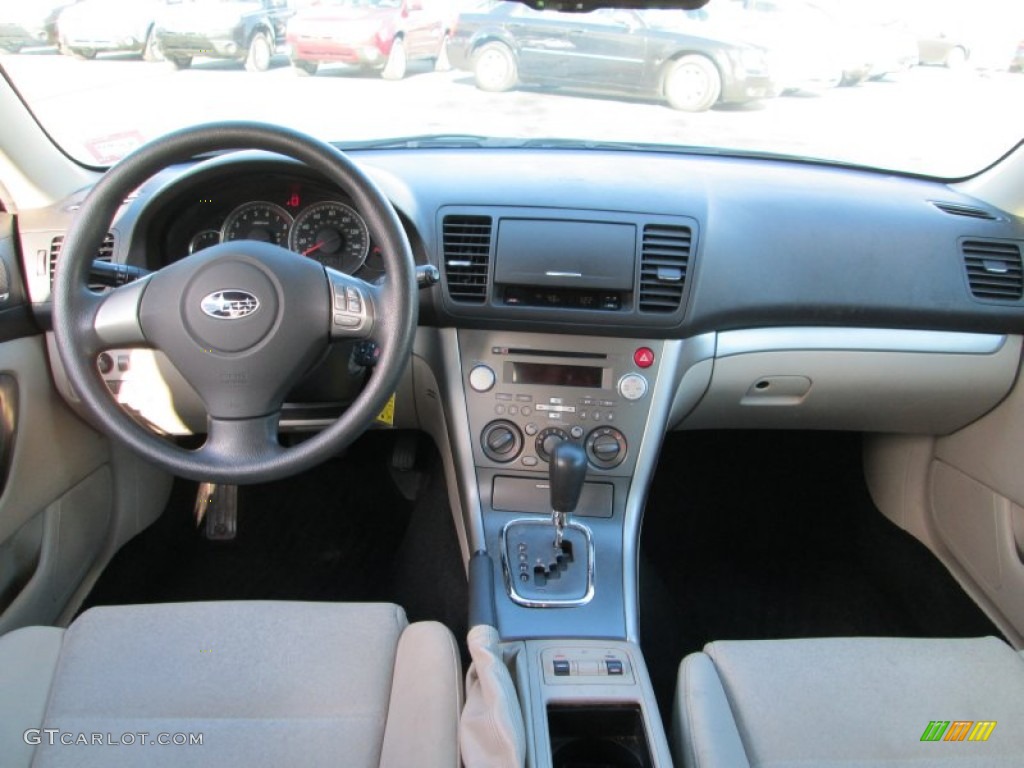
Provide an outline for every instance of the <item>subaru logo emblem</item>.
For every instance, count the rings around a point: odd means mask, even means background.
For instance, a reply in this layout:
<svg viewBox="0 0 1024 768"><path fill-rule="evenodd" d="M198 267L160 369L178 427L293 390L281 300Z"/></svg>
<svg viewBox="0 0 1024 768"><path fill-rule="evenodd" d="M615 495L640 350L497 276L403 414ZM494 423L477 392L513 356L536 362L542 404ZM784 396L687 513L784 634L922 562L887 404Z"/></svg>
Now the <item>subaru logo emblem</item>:
<svg viewBox="0 0 1024 768"><path fill-rule="evenodd" d="M247 291L235 289L212 292L201 300L201 309L207 315L216 319L234 320L247 317L255 313L260 308L260 303L257 297Z"/></svg>

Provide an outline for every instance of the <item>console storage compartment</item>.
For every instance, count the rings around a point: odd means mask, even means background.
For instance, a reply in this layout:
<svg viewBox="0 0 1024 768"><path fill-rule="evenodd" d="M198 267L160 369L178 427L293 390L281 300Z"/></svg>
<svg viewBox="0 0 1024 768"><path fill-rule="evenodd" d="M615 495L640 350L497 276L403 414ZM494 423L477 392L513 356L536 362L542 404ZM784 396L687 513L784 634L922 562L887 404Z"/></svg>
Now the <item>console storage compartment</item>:
<svg viewBox="0 0 1024 768"><path fill-rule="evenodd" d="M521 641L514 666L514 674L527 729L527 764L533 768L670 768L672 761L666 737L642 654L638 645L624 641L572 638Z"/></svg>
<svg viewBox="0 0 1024 768"><path fill-rule="evenodd" d="M640 707L634 704L618 705L559 705L551 704L547 711L553 768L651 768L652 763Z"/></svg>

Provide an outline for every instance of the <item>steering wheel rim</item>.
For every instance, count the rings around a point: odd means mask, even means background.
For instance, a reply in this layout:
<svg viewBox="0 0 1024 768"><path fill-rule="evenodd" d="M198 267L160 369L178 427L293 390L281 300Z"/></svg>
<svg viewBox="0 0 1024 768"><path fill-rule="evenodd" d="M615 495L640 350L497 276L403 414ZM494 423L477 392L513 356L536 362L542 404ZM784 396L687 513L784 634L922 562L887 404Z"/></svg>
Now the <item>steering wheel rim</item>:
<svg viewBox="0 0 1024 768"><path fill-rule="evenodd" d="M409 241L393 207L377 186L338 149L297 131L253 122L222 122L175 131L140 148L111 168L90 191L65 237L53 289L53 325L57 350L66 374L86 414L101 431L165 470L190 479L229 483L262 482L288 476L318 464L346 447L369 427L395 391L410 356L418 318L415 266ZM155 346L143 327L154 329L153 321L141 322L146 294L156 295L158 279L135 282L101 297L87 289L88 269L124 198L164 168L213 151L260 149L297 159L348 194L365 219L372 238L381 248L386 278L379 287L324 269L324 297L314 290L312 300L327 311L324 329L310 328L311 339L302 341L316 346L316 335L326 330L325 345L345 336L334 335L337 307L332 297L346 287L353 288L366 304L372 332L358 338L371 338L380 345L380 357L364 389L334 424L295 446L284 448L277 443L277 410L266 414L208 416L208 440L199 450L186 450L149 431L125 413L111 397L95 365L97 352L116 346ZM263 272L269 285L279 283L275 270L288 263L266 243L254 252L241 240L193 266L193 255L153 273L217 267L219 258L254 275ZM113 306L125 307L132 302L142 336L102 327ZM231 371L242 353L230 349L206 359ZM273 295L278 314L289 317L299 302ZM302 266L306 289L313 278L309 266ZM287 317L277 317L267 334L271 336ZM178 296L180 306L194 309L184 296ZM298 379L304 369L283 374ZM160 285L173 283L174 274ZM308 354L295 364L307 362Z"/></svg>

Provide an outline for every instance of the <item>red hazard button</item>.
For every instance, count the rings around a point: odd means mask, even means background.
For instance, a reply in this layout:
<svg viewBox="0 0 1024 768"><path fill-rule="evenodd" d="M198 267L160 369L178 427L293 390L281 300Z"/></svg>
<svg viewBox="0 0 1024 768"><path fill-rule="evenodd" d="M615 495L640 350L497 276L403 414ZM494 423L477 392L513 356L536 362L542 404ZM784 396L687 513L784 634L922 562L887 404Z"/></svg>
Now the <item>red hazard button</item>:
<svg viewBox="0 0 1024 768"><path fill-rule="evenodd" d="M653 365L655 358L653 350L647 347L639 347L634 354L634 361L637 367L642 368L647 368Z"/></svg>

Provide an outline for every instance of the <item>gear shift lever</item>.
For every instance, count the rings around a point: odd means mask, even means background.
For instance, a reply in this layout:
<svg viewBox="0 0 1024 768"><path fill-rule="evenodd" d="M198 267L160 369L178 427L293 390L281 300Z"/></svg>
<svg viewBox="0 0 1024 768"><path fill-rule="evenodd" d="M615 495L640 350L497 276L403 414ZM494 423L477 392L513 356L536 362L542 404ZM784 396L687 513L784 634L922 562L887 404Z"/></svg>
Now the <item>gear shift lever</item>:
<svg viewBox="0 0 1024 768"><path fill-rule="evenodd" d="M549 467L549 481L553 523L555 528L555 547L561 548L565 528L568 523L570 514L576 509L586 476L587 460L586 453L582 447L569 441L563 441L555 445Z"/></svg>

